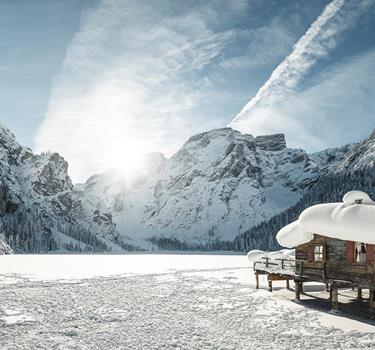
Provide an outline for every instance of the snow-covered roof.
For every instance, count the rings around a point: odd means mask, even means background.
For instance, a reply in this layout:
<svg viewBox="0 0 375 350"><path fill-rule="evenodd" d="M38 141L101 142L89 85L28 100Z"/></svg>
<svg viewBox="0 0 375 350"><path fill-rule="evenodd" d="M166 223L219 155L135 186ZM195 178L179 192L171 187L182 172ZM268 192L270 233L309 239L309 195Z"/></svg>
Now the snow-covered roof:
<svg viewBox="0 0 375 350"><path fill-rule="evenodd" d="M375 203L366 193L359 191L350 191L343 198L343 202L314 205L304 210L300 215L298 220L284 227L277 233L276 238L280 245L291 248L308 242L312 240L315 233L329 237L344 240L356 241L371 244L375 244Z"/></svg>

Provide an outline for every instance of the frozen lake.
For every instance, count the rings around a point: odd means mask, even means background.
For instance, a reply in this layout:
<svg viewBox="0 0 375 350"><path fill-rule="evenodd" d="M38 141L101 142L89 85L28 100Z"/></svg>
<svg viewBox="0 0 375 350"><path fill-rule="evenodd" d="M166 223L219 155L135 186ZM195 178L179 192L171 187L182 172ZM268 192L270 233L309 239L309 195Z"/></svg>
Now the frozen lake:
<svg viewBox="0 0 375 350"><path fill-rule="evenodd" d="M128 255L17 255L0 257L0 348L8 350L19 349L73 349L77 350L160 349L233 349L374 349L375 339L375 327L371 324L312 309L290 301L292 293L276 287L274 293L254 289L254 277L245 256L222 255L132 254ZM266 285L264 278L261 284Z"/></svg>
<svg viewBox="0 0 375 350"><path fill-rule="evenodd" d="M209 270L225 268L245 268L250 266L245 256L239 255L223 255L217 254L213 255L175 254L140 254L118 255L65 255L0 255L0 275L11 276L15 274L32 279L54 280L59 279L77 279L110 276L124 276L144 274L159 274L176 271L187 270Z"/></svg>

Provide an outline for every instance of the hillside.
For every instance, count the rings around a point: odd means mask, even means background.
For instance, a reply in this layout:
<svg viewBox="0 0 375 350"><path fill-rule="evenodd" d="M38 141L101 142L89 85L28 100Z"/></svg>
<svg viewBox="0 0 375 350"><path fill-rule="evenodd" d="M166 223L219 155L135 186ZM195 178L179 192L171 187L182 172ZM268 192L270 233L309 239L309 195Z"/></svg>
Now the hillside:
<svg viewBox="0 0 375 350"><path fill-rule="evenodd" d="M301 198L297 203L279 214L249 229L243 234L236 237L235 242L235 249L247 251L254 249L274 250L280 248L275 238L276 233L284 226L296 220L301 212L309 206L321 203L336 202L341 202L344 194L352 190L360 190L366 192L373 198L375 197L375 131L370 136L362 142L345 148L347 149L340 161L331 157L331 161L322 173L317 181ZM319 159L332 152L331 150L313 154L314 159Z"/></svg>

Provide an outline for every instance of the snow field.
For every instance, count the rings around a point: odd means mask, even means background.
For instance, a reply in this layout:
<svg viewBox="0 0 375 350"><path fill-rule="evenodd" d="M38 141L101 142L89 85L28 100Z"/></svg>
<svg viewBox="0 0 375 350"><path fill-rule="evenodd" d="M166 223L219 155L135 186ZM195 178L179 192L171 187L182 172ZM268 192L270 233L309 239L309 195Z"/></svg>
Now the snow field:
<svg viewBox="0 0 375 350"><path fill-rule="evenodd" d="M216 349L373 349L375 342L375 326L311 309L287 300L285 289L270 293L265 290L255 290L253 274L250 270L246 256L219 256L137 255L133 256L120 256L113 260L108 256L110 262L122 263L122 276L112 276L106 271L101 271L101 276L77 279L72 272L73 279L45 279L40 276L23 273L15 275L12 283L6 278L7 283L0 282L0 349ZM61 263L63 259L77 261L76 256L63 256L56 259L50 258L49 268L53 270L53 264ZM143 257L149 265L149 271L141 271L133 264ZM106 257L86 256L90 262L86 265L91 267L98 257L101 265ZM285 284L281 282L275 284L275 290ZM176 265L175 272L169 269ZM10 267L6 277L12 273ZM117 265L116 273L121 271Z"/></svg>

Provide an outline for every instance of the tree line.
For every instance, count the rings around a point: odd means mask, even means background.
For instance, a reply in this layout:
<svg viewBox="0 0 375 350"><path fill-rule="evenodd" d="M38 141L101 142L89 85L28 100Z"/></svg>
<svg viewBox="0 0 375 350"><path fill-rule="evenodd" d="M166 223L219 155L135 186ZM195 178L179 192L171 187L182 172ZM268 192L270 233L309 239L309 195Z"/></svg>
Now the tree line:
<svg viewBox="0 0 375 350"><path fill-rule="evenodd" d="M296 204L267 220L251 228L244 233L236 237L234 241L234 249L238 251L248 251L253 249L270 250L277 250L281 248L276 239L276 235L279 230L286 225L298 219L301 212L308 207L316 204L334 202L341 202L344 195L351 190L360 190L365 192L375 199L375 167L368 167L354 171L345 171L338 173L332 173L322 176L302 197Z"/></svg>

